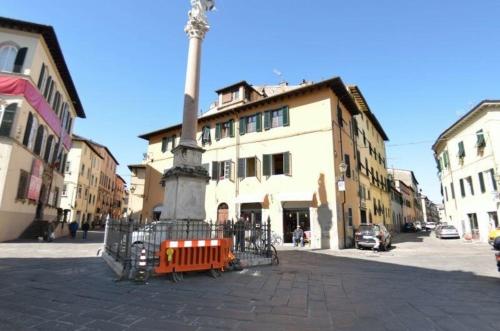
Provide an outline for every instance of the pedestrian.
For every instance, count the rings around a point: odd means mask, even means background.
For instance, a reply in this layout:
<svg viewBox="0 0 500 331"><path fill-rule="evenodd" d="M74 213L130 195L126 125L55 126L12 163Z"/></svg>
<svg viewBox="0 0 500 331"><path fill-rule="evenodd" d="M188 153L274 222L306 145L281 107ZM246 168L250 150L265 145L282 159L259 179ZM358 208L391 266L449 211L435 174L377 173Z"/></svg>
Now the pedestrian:
<svg viewBox="0 0 500 331"><path fill-rule="evenodd" d="M300 242L301 247L304 247L304 233L299 224L297 227L294 231L293 234L293 243L295 247L297 247L299 242Z"/></svg>
<svg viewBox="0 0 500 331"><path fill-rule="evenodd" d="M245 224L244 219L240 217L234 226L234 230L236 239L236 250L240 250L238 251L243 252L245 251Z"/></svg>
<svg viewBox="0 0 500 331"><path fill-rule="evenodd" d="M82 226L83 235L83 239L86 240L87 238L88 232L90 228L90 226L88 222L85 222Z"/></svg>
<svg viewBox="0 0 500 331"><path fill-rule="evenodd" d="M76 235L78 227L78 223L75 221L74 221L70 223L69 227L71 238L74 239L76 238Z"/></svg>

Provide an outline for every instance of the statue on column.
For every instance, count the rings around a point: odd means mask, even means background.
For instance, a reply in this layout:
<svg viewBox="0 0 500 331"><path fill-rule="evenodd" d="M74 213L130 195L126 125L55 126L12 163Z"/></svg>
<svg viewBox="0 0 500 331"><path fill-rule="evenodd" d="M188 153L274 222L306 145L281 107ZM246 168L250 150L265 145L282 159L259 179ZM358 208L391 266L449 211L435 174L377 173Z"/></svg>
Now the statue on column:
<svg viewBox="0 0 500 331"><path fill-rule="evenodd" d="M189 35L194 36L204 37L204 35L209 28L206 12L211 11L215 9L215 0L191 0L191 4L192 8L188 14L189 18L185 30Z"/></svg>

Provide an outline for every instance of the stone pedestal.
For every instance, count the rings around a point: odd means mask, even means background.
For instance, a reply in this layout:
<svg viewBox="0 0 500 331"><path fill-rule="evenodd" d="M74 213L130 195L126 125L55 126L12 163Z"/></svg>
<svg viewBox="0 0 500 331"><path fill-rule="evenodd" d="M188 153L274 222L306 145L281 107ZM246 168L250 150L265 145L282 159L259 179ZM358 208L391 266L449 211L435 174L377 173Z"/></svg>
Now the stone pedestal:
<svg viewBox="0 0 500 331"><path fill-rule="evenodd" d="M165 191L162 215L160 220L185 221L204 221L206 217L205 208L205 198L206 186L210 178L206 169L201 166L201 157L204 150L198 147L188 147L180 145L173 150L174 156L174 166L166 172L163 177L163 181L165 186Z"/></svg>

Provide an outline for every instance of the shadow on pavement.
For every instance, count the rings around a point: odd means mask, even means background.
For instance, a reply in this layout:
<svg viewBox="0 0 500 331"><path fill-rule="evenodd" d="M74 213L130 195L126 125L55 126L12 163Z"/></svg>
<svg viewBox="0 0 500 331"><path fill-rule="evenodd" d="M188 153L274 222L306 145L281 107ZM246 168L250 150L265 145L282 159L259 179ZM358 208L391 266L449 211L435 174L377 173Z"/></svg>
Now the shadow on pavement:
<svg viewBox="0 0 500 331"><path fill-rule="evenodd" d="M419 231L421 232L409 233L400 233L393 235L393 243L395 244L405 242L423 242L425 238L431 236L431 232L434 236L433 232L429 231Z"/></svg>
<svg viewBox="0 0 500 331"><path fill-rule="evenodd" d="M477 276L471 273L457 271L449 272L342 257L303 251L280 251L280 265L227 273L216 279L208 278L205 273L188 277L181 283L174 284L165 277L150 279L148 285L137 285L131 282L114 282L114 275L100 258L28 259L0 259L0 329L30 328L51 330L56 329L72 330L84 327L91 329L145 329L200 330L205 329L272 330L383 330L387 329L396 330L496 330L500 322L500 287L498 278Z"/></svg>
<svg viewBox="0 0 500 331"><path fill-rule="evenodd" d="M73 239L69 236L60 237L50 242L50 244L59 244L57 243L66 244L70 243L81 244L92 244L103 243L104 237L104 231L89 231L88 234L87 239L83 239L83 231L78 231L75 239ZM24 239L19 239L12 241L6 242L3 244L8 243L47 243L49 242L43 241Z"/></svg>

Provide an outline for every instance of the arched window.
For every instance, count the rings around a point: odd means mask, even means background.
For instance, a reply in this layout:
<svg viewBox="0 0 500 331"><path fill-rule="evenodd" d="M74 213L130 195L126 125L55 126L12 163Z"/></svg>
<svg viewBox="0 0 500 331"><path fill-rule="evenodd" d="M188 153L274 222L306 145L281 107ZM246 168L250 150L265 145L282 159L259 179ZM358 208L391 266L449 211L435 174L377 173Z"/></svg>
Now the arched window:
<svg viewBox="0 0 500 331"><path fill-rule="evenodd" d="M0 106L0 136L4 136L9 137L11 133L12 126L14 121L15 115L17 108L17 104L13 103L4 108Z"/></svg>
<svg viewBox="0 0 500 331"><path fill-rule="evenodd" d="M45 130L44 129L43 125L40 125L37 130L36 134L36 138L33 152L38 155L41 155L41 151L43 143L44 133Z"/></svg>
<svg viewBox="0 0 500 331"><path fill-rule="evenodd" d="M23 140L23 144L27 147L28 147L31 130L31 129L33 125L33 116L31 112L30 112L28 116L27 125L26 123L24 138Z"/></svg>
<svg viewBox="0 0 500 331"><path fill-rule="evenodd" d="M15 63L18 50L17 47L16 47L12 45L8 44L0 47L0 71L8 72L12 72L14 69L14 65Z"/></svg>
<svg viewBox="0 0 500 331"><path fill-rule="evenodd" d="M29 135L29 140L28 145L27 147L31 150L33 150L34 144L35 144L36 134L39 127L39 123L37 118L33 116L33 121Z"/></svg>
<svg viewBox="0 0 500 331"><path fill-rule="evenodd" d="M53 135L50 135L47 141L45 149L44 158L45 162L49 163L50 161L50 157L53 151L53 147L54 137Z"/></svg>

